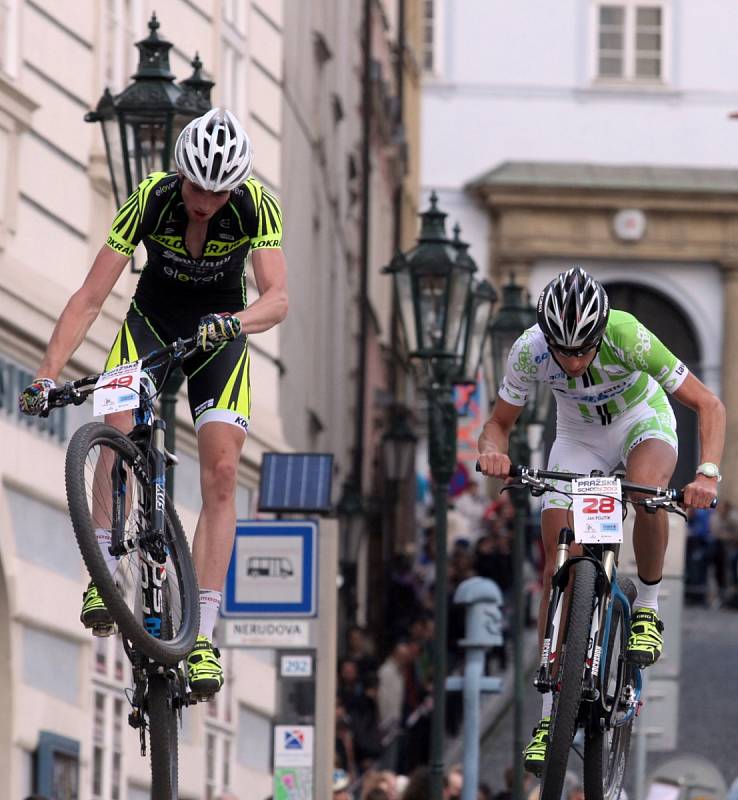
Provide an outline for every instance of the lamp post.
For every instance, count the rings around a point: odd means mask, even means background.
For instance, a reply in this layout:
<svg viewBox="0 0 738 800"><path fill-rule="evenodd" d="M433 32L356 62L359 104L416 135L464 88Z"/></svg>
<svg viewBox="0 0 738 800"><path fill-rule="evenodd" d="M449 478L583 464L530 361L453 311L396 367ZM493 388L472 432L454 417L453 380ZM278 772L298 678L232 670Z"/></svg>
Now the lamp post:
<svg viewBox="0 0 738 800"><path fill-rule="evenodd" d="M524 671L523 657L524 609L523 567L525 556L525 544L526 524L529 510L528 495L522 491L513 493L513 502L515 509L515 525L512 550L513 570L514 706L513 762L514 768L513 799L519 800L523 799L523 750L524 744L522 724L523 717ZM511 274L509 283L503 287L503 303L490 327L495 380L498 386L505 372L508 356L514 343L520 335L536 322L536 311L524 297L523 289L515 283L515 276ZM509 454L513 464L528 464L531 460L527 437L527 426L537 420L539 401L543 394L539 389L542 385L534 382L531 386L528 402L510 436Z"/></svg>
<svg viewBox="0 0 738 800"><path fill-rule="evenodd" d="M135 44L139 51L139 64L132 83L115 96L106 88L95 109L85 114L85 122L100 122L115 202L118 208L147 174L156 170L169 171L173 146L180 131L187 123L211 108L210 94L214 83L201 77L202 64L197 54L192 62L193 74L178 86L169 66L169 50L173 45L158 35L159 23L154 12L148 24L149 35ZM175 451L176 430L175 409L177 395L184 379L183 371L178 368L172 372L161 389L161 414L166 426L165 443L170 453ZM173 468L168 468L166 477L167 491L171 497L174 491ZM132 272L141 272L131 260Z"/></svg>
<svg viewBox="0 0 738 800"><path fill-rule="evenodd" d="M468 320L473 273L477 267L465 251L445 236L445 214L437 208L437 197L434 191L430 198L430 208L421 214L421 230L416 247L406 253L398 253L384 272L393 275L399 308L411 357L420 359L425 366L429 427L429 459L433 485L435 521L436 567L434 594L434 613L436 632L433 647L433 712L431 728L431 799L441 800L443 788L443 744L445 728L445 695L447 632L447 517L449 484L456 468L456 445L457 417L453 396L453 384L466 355L460 345L465 330L470 327ZM487 303L487 315L492 305L488 297L479 300ZM476 374L479 364L469 367ZM483 338L487 332L486 326L482 332Z"/></svg>

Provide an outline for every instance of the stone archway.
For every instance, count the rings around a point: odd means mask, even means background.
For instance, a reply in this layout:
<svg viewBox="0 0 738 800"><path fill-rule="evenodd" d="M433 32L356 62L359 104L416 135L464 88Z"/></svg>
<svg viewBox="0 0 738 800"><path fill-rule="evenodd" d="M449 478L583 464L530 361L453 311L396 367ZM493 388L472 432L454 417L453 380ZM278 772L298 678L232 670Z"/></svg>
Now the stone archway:
<svg viewBox="0 0 738 800"><path fill-rule="evenodd" d="M611 307L630 312L645 324L674 354L678 356L697 377L701 377L699 371L702 359L695 331L690 319L665 295L643 285L624 281L605 282ZM679 458L672 482L674 486L684 486L692 479L698 455L697 421L694 413L678 402L671 402L676 417L679 440Z"/></svg>

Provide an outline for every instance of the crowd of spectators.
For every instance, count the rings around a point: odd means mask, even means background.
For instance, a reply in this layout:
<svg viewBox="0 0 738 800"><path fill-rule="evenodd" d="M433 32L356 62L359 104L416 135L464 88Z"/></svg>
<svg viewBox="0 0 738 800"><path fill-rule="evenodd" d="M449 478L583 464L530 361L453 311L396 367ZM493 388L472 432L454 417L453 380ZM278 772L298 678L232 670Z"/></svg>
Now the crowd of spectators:
<svg viewBox="0 0 738 800"><path fill-rule="evenodd" d="M716 509L691 509L688 514L688 531L685 556L685 598L688 603L708 606L738 608L738 510L726 499L721 499Z"/></svg>
<svg viewBox="0 0 738 800"><path fill-rule="evenodd" d="M376 800L427 797L427 766L429 762L433 680L433 645L436 633L433 609L435 577L435 535L430 514L426 514L416 553L394 555L389 572L382 639L378 641L366 630L355 625L348 630L338 665L336 709L336 768L344 785L335 796L342 800ZM447 659L449 673L462 672L464 655L457 642L464 637L465 611L453 603L454 591L463 580L477 575L493 579L509 601L512 577L511 543L515 513L507 494L494 501L482 496L477 484L471 481L454 500L449 519L447 596L448 600ZM461 724L461 695L456 693L447 695L447 733L457 735ZM460 766L446 772L446 799L459 798L461 790ZM505 644L492 654L490 668L506 668L509 644L507 635ZM488 787L480 788L479 800L496 797L505 800L502 775L497 795ZM538 580L535 565L528 565L530 581Z"/></svg>

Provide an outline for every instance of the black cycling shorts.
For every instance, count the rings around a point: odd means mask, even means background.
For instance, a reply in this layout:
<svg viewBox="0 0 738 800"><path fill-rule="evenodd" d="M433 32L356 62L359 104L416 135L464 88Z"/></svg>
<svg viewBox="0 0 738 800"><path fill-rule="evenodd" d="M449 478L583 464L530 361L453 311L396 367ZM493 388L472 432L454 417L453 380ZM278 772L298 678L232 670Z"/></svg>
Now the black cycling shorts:
<svg viewBox="0 0 738 800"><path fill-rule="evenodd" d="M251 401L250 390L250 359L246 335L242 334L235 340L218 345L212 352L194 354L182 366L188 381L188 394L191 413L196 432L207 422L218 421L236 425L246 431L249 425ZM130 363L142 358L154 350L171 343L177 339L177 334L163 329L161 324L154 325L133 302L106 360L105 372L123 363ZM147 369L156 386L161 389L160 382L164 377L165 363Z"/></svg>

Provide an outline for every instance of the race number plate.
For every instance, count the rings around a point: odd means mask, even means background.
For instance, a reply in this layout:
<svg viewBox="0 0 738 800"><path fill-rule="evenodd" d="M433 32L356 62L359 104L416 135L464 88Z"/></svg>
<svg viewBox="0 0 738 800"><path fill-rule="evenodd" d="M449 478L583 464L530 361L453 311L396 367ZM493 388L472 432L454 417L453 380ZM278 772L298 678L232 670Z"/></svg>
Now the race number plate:
<svg viewBox="0 0 738 800"><path fill-rule="evenodd" d="M139 398L141 371L141 360L135 362L121 365L101 375L96 384L93 396L93 414L97 416L137 408L139 404Z"/></svg>
<svg viewBox="0 0 738 800"><path fill-rule="evenodd" d="M621 490L620 479L612 477L592 477L572 481L572 488L575 541L581 543L619 543L623 541Z"/></svg>

